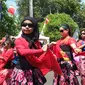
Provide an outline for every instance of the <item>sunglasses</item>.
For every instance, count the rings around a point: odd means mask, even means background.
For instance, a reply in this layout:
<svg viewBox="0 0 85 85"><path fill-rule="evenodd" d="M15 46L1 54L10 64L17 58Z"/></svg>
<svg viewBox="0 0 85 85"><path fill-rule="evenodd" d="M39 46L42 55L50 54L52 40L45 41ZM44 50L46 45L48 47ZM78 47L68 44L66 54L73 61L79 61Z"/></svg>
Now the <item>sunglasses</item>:
<svg viewBox="0 0 85 85"><path fill-rule="evenodd" d="M34 27L34 25L30 23L22 23L23 28L24 27L28 26L29 27Z"/></svg>
<svg viewBox="0 0 85 85"><path fill-rule="evenodd" d="M81 33L81 35L85 35L85 33Z"/></svg>
<svg viewBox="0 0 85 85"><path fill-rule="evenodd" d="M63 32L65 30L60 30L58 31Z"/></svg>

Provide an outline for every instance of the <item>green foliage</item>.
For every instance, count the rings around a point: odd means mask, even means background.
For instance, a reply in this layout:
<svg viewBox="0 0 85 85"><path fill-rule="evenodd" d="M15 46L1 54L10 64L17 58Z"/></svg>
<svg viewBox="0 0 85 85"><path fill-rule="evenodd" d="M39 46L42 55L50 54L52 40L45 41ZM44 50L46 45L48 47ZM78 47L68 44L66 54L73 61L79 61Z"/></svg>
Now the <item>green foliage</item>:
<svg viewBox="0 0 85 85"><path fill-rule="evenodd" d="M70 15L70 16L74 16L72 15L77 14L78 10L79 10L81 5L80 4L80 0L34 0L34 16L37 17L41 17L39 16L44 17L49 14L59 13L63 13L63 12Z"/></svg>
<svg viewBox="0 0 85 85"><path fill-rule="evenodd" d="M29 0L16 0L16 3L18 7L18 12L21 17L21 19L25 16L29 15Z"/></svg>
<svg viewBox="0 0 85 85"><path fill-rule="evenodd" d="M19 30L16 26L18 24L18 20L16 23L15 19L16 21L16 17L11 15L11 17L7 11L7 8L5 2L7 0L3 0L2 3L2 13L1 11L2 15L2 19L0 21L0 38L1 38L7 34L12 35L17 35L17 34Z"/></svg>
<svg viewBox="0 0 85 85"><path fill-rule="evenodd" d="M85 27L85 19L84 21L85 17L84 16L85 14L83 13L82 14L82 10L84 12L84 10L80 9L83 8L85 8L85 5L84 7L81 3L81 0L33 0L33 14L35 18L40 18L38 19L43 18L49 14L61 13L65 13L70 15L73 19L74 21L78 23L79 27ZM18 8L18 12L21 17L20 19L22 19L24 16L29 15L29 0L16 0Z"/></svg>
<svg viewBox="0 0 85 85"><path fill-rule="evenodd" d="M80 1L78 0L54 0L56 3L58 8L59 7L61 9L58 9L59 13L63 13L63 12L70 15L71 16L75 15L73 14L77 14L77 13L80 8Z"/></svg>
<svg viewBox="0 0 85 85"><path fill-rule="evenodd" d="M48 16L46 15L53 13L51 14L58 13L63 13L63 12L68 14L72 16L75 14L77 14L77 12L80 8L80 0L33 0L33 6L34 12L33 10L34 14L34 18L35 17L39 18L37 17L43 17ZM20 16L24 16L29 15L29 0L16 0L17 2L17 4L19 8L18 9Z"/></svg>
<svg viewBox="0 0 85 85"><path fill-rule="evenodd" d="M59 26L62 24L66 23L71 27L72 33L73 35L73 33L78 26L76 23L77 22L74 22L72 18L68 15L64 13L60 14L59 13L57 14L50 14L47 16L49 20L49 22L44 29L44 33L46 37L47 36L50 37L50 41L55 41L59 39L61 37L59 33ZM40 31L43 27L43 26L44 22L40 24Z"/></svg>
<svg viewBox="0 0 85 85"><path fill-rule="evenodd" d="M77 22L80 28L85 28L85 3L83 3L82 2L81 7L77 14L75 15L73 16L75 17L73 17L76 22Z"/></svg>

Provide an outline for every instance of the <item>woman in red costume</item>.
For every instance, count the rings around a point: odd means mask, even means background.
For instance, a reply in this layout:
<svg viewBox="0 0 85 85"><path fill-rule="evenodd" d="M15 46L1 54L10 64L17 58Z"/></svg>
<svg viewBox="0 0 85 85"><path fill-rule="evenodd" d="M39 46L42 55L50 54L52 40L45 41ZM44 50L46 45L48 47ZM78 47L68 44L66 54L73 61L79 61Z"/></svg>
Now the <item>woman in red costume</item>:
<svg viewBox="0 0 85 85"><path fill-rule="evenodd" d="M45 85L43 84L47 81L46 80L42 73L40 69L31 65L30 62L29 58L32 58L32 56L36 56L39 57L42 53L46 51L47 49L46 47L42 48L41 47L39 41L39 34L38 25L36 19L31 17L25 17L21 24L22 32L22 33L21 37L16 39L15 42L15 47L17 51L18 56L16 57L18 57L17 62L15 65L15 67L12 72L11 76L7 82L8 85Z"/></svg>
<svg viewBox="0 0 85 85"><path fill-rule="evenodd" d="M14 58L13 53L14 55L13 46L14 48L13 41L9 36L6 36L2 41L1 45L1 49L2 49L4 50L1 50L0 59L0 85L7 85L6 80L7 77L9 77L12 71L13 67L12 68L13 64L12 66L12 61Z"/></svg>
<svg viewBox="0 0 85 85"><path fill-rule="evenodd" d="M62 38L55 43L57 45L54 45L54 48L56 49L52 49L55 54L57 55L59 63L60 63L61 68L63 72L63 75L62 76L56 75L55 76L53 81L53 85L79 85L77 78L75 75L74 70L75 72L74 65L75 65L74 62L73 55L73 51L76 53L80 52L80 48L79 50L76 45L76 40L75 39L71 37L71 31L69 26L67 25L69 24L64 24L60 26L59 30L62 37Z"/></svg>
<svg viewBox="0 0 85 85"><path fill-rule="evenodd" d="M83 54L79 55L80 56L77 55L78 58L79 56L79 61L77 66L78 66L81 78L81 84L84 85L85 85L85 57L85 53L84 54L83 56ZM79 47L82 51L82 54L84 52L85 52L85 33L85 28L84 28L80 30L80 39L77 43L78 49Z"/></svg>

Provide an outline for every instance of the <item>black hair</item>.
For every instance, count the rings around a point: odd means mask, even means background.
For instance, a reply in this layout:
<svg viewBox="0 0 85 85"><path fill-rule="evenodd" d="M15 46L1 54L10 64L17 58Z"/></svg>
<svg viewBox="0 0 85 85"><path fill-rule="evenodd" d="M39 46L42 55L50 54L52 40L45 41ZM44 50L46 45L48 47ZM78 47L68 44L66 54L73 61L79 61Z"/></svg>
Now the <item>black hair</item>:
<svg viewBox="0 0 85 85"><path fill-rule="evenodd" d="M65 29L65 30L69 30L69 33L68 31L70 37L71 35L71 29L69 25L67 24L63 24L58 27L60 28L61 27Z"/></svg>
<svg viewBox="0 0 85 85"><path fill-rule="evenodd" d="M82 39L81 34L83 30L85 33L85 28L81 28L80 31L79 36L79 40Z"/></svg>
<svg viewBox="0 0 85 85"><path fill-rule="evenodd" d="M81 28L83 29L80 29L80 33L81 35L82 31L85 31L85 28Z"/></svg>
<svg viewBox="0 0 85 85"><path fill-rule="evenodd" d="M11 38L11 36L7 34L6 33L5 40L2 44L2 47L7 44L10 44L10 47L14 48L14 44L15 38Z"/></svg>

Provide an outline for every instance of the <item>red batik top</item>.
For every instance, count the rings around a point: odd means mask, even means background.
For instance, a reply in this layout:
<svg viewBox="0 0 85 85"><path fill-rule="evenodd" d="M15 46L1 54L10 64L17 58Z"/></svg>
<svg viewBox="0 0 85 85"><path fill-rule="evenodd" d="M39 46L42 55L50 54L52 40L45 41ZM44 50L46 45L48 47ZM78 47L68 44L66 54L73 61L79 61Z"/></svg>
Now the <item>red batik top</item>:
<svg viewBox="0 0 85 85"><path fill-rule="evenodd" d="M6 65L8 61L10 61L14 58L13 54L14 56L13 49L14 48L9 48L11 49L4 49L1 55L0 56L0 69L1 69Z"/></svg>
<svg viewBox="0 0 85 85"><path fill-rule="evenodd" d="M69 36L67 38L58 40L59 41L55 42L57 43L51 46L51 50L52 50L55 55L56 53L56 57L59 58L63 58L67 60L68 60L68 56L66 55L64 51L61 51L63 50L59 47L63 45L70 46L73 51L75 47L76 49L76 40L73 38ZM75 46L72 46L73 43ZM66 49L66 48L65 47L65 49Z"/></svg>
<svg viewBox="0 0 85 85"><path fill-rule="evenodd" d="M28 42L23 38L22 37L15 40L15 47L20 55L26 58L31 65L40 68L38 69L42 69L41 70L44 75L46 74L51 70L52 70L59 74L62 74L62 72L58 63L54 57L54 56L50 50L48 48L47 52L44 52L41 47L40 44L40 42L38 41L35 42L35 44L37 47L37 49L32 48L31 50L29 47L29 42Z"/></svg>

